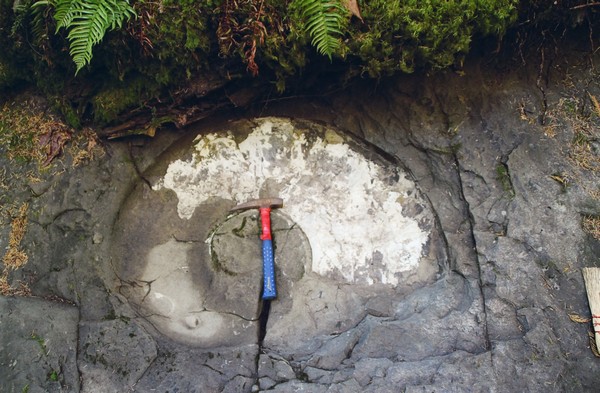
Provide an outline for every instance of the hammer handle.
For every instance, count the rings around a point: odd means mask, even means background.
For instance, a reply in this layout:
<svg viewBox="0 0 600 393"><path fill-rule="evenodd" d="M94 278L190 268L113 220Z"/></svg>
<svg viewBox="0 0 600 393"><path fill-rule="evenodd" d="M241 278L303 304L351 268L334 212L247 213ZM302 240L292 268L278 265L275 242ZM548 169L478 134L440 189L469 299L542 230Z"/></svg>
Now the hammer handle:
<svg viewBox="0 0 600 393"><path fill-rule="evenodd" d="M260 214L262 231L261 236L260 235L261 240L270 240L272 239L271 230L271 225L270 216L271 208L269 207L261 207L259 210Z"/></svg>
<svg viewBox="0 0 600 393"><path fill-rule="evenodd" d="M272 299L276 297L275 275L274 268L274 258L272 245L271 224L270 217L271 207L261 207L259 210L260 214L262 231L261 236L262 244L263 266L263 292L262 299Z"/></svg>
<svg viewBox="0 0 600 393"><path fill-rule="evenodd" d="M262 298L266 300L268 299L272 299L276 297L275 275L274 266L274 258L272 246L272 240L267 239L262 241L263 267L263 291Z"/></svg>

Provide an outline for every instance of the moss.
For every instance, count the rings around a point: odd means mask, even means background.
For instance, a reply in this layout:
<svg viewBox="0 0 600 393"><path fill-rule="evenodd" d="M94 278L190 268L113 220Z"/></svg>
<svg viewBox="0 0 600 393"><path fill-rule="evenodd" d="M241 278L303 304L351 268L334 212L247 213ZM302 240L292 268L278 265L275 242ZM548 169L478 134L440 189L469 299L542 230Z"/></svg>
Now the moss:
<svg viewBox="0 0 600 393"><path fill-rule="evenodd" d="M515 197L515 193L510 176L509 170L507 165L503 163L499 163L496 167L496 178L501 185L504 191L511 199Z"/></svg>
<svg viewBox="0 0 600 393"><path fill-rule="evenodd" d="M233 234L238 237L244 237L243 232L244 229L246 225L247 219L246 217L243 217L242 222L238 228L234 228L232 231Z"/></svg>
<svg viewBox="0 0 600 393"><path fill-rule="evenodd" d="M237 276L237 273L234 272L228 269L224 266L223 265L219 259L217 254L214 252L211 253L212 265L213 269L217 272L221 272L233 277Z"/></svg>
<svg viewBox="0 0 600 393"><path fill-rule="evenodd" d="M350 32L352 38L348 41L349 53L361 59L363 71L374 77L399 71L412 73L417 67L444 68L460 61L469 50L472 39L478 34L486 35L491 34L501 36L509 25L515 21L517 0L481 1L466 0L451 2L439 0L391 2L384 0L375 0L363 3L362 13L367 28L358 28Z"/></svg>
<svg viewBox="0 0 600 393"><path fill-rule="evenodd" d="M34 0L23 0L20 7L14 8L14 0L0 0L0 85L7 88L23 81L34 84L50 96L65 97L58 106L70 125L80 127L83 119L88 117L101 124L107 124L115 120L119 114L142 106L152 99L164 98L193 79L206 75L228 76L245 74L244 69L250 67L251 60L256 62L259 72L274 83L279 91L283 91L291 78L301 78L304 69L332 71L332 62L316 53L306 32L299 1L275 0L260 3L261 11L256 13L257 1L237 1L234 8L224 0L165 0L161 1L139 0L133 2L138 18L117 31L107 33L102 42L95 47L92 63L74 77L75 68L69 56L64 35L55 35L55 23L50 13L32 11L29 7ZM400 2L384 0L359 1L363 21L349 15L340 46L333 55L333 64L345 67L334 76L344 80L356 75L379 77L399 72L409 73L419 69L438 69L460 64L475 38L488 35L500 37L517 18L518 0L409 0ZM546 7L552 13L556 7L540 1L526 3L522 8L531 8L540 15L539 9ZM224 12L226 3L230 5L229 13ZM226 50L225 40L233 45ZM521 9L521 15L531 15Z"/></svg>
<svg viewBox="0 0 600 393"><path fill-rule="evenodd" d="M32 332L31 337L32 340L36 341L39 346L42 353L42 354L47 356L49 353L46 343L46 340L43 338L39 336L34 332Z"/></svg>
<svg viewBox="0 0 600 393"><path fill-rule="evenodd" d="M111 84L101 90L92 100L94 119L97 124L104 125L115 119L119 114L126 110L130 110L141 104L145 100L149 99L157 94L158 87L147 84L147 79L140 77L129 79L120 84Z"/></svg>
<svg viewBox="0 0 600 393"><path fill-rule="evenodd" d="M52 370L48 375L48 379L53 382L57 382L58 380L58 372L54 370Z"/></svg>
<svg viewBox="0 0 600 393"><path fill-rule="evenodd" d="M182 1L166 0L161 2L147 1L140 1L136 3L136 9L143 23L138 32L138 39L142 39L151 46L142 58L142 62L136 61L137 56L133 56L136 71L155 80L160 85L164 85L176 83L209 68L209 58L216 53L216 38L213 31L216 20L213 12L216 6L213 1Z"/></svg>
<svg viewBox="0 0 600 393"><path fill-rule="evenodd" d="M73 108L72 104L66 97L62 96L49 96L49 102L54 112L62 114L65 122L67 126L77 129L81 128L81 121L80 116L76 108Z"/></svg>
<svg viewBox="0 0 600 393"><path fill-rule="evenodd" d="M38 147L41 133L40 129L48 123L48 119L44 118L40 113L36 112L29 103L7 103L0 106L0 146L6 149L6 153L9 159L19 162L43 162L43 155Z"/></svg>

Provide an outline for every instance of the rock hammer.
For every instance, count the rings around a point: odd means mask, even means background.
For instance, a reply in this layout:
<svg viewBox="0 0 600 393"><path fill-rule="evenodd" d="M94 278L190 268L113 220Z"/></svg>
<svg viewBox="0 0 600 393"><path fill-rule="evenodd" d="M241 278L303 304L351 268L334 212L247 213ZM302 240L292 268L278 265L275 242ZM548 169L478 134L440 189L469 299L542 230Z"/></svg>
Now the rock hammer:
<svg viewBox="0 0 600 393"><path fill-rule="evenodd" d="M263 272L263 288L262 299L268 300L276 297L276 291L274 265L274 257L272 244L271 225L270 215L271 209L284 206L282 198L263 198L250 201L237 205L229 211L235 211L259 208L262 231L260 238L262 242Z"/></svg>

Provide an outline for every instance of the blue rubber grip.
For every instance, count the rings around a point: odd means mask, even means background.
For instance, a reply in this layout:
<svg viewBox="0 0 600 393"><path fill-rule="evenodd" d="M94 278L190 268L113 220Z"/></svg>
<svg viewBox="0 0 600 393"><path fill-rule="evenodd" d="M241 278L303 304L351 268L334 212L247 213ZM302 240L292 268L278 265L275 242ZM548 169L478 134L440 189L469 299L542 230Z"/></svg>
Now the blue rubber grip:
<svg viewBox="0 0 600 393"><path fill-rule="evenodd" d="M263 290L262 299L272 299L276 297L275 273L274 270L274 258L272 246L272 241L268 239L262 241L263 267Z"/></svg>

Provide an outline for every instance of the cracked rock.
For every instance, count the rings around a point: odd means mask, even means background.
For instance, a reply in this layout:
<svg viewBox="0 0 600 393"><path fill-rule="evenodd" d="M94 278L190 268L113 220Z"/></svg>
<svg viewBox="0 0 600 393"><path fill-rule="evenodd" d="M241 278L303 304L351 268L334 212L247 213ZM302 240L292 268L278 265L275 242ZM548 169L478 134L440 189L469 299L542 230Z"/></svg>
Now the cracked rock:
<svg viewBox="0 0 600 393"><path fill-rule="evenodd" d="M391 78L376 86L363 80L323 99L271 100L263 113L277 117L225 122L210 121L186 132L161 131L153 138L105 142L112 153L87 165L44 176L37 189L2 156L2 203L30 202L30 225L21 246L31 261L11 278L26 280L35 296L73 302L76 308L35 299L0 298L0 369L3 392L42 391L223 392L409 392L596 391L600 367L588 343L589 324L572 322L589 317L580 268L596 263L600 243L582 229L581 216L600 215L597 193L598 174L573 163L573 137L584 125L589 135L597 131L597 118L560 111L566 100L588 111L591 97L600 97L588 59L575 56L565 63L556 58L549 65L542 98L539 93L539 58L514 72L489 71L487 61L465 66L464 76L452 72ZM257 212L228 213L239 202L266 196L283 196L285 206L272 212L278 297L268 303L261 301L260 223ZM3 214L0 246L8 246L10 216ZM538 124L541 115L552 122Z"/></svg>
<svg viewBox="0 0 600 393"><path fill-rule="evenodd" d="M82 387L82 392L96 393L117 391L134 386L157 356L157 349L154 341L136 322L116 319L112 321L96 322L97 323L87 322L81 325L79 334L80 340L79 366L85 382ZM111 344L116 342L120 343L119 347Z"/></svg>

